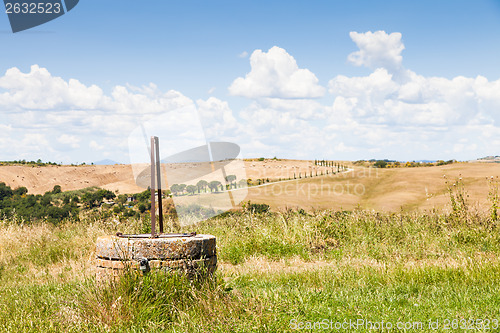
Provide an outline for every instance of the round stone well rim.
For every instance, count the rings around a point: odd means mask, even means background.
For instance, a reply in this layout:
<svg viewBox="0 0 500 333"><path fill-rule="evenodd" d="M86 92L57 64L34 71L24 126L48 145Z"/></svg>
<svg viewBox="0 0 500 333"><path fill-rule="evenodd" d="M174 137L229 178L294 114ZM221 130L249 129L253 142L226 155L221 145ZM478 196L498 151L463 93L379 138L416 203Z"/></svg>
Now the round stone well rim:
<svg viewBox="0 0 500 333"><path fill-rule="evenodd" d="M126 238L113 235L102 236L97 239L96 244L96 257L108 260L139 260L145 258L149 260L167 260L190 259L198 259L211 257L216 255L216 238L212 235L207 235L199 234L195 236L191 236L160 238Z"/></svg>

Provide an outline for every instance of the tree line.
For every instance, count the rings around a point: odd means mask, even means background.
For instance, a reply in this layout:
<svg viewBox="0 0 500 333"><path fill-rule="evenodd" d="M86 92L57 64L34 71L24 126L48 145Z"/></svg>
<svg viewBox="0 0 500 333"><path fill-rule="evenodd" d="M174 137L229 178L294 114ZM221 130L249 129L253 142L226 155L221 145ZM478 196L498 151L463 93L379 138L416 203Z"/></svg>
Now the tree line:
<svg viewBox="0 0 500 333"><path fill-rule="evenodd" d="M243 187L248 185L247 181L243 179L238 182L236 175L229 175L225 177L225 182L224 184L219 181L215 180L211 181L201 180L196 183L196 185L174 184L170 186L170 190L173 195L193 194L198 193L207 193L210 189L210 193L239 188Z"/></svg>

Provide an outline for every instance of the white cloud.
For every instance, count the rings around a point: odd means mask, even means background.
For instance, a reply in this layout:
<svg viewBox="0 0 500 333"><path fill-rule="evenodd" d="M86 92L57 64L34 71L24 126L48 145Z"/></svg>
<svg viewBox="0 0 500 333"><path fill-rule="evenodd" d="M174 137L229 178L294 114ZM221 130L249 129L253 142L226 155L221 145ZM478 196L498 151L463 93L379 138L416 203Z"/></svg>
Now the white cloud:
<svg viewBox="0 0 500 333"><path fill-rule="evenodd" d="M12 125L8 125L0 124L0 136L5 136L9 135L10 132L12 132Z"/></svg>
<svg viewBox="0 0 500 333"><path fill-rule="evenodd" d="M75 79L68 79L52 76L47 69L33 65L28 73L24 73L15 67L7 70L4 76L0 76L0 131L9 135L1 135L0 145L4 158L17 159L21 157L32 159L29 155L35 152L37 156L45 160L54 160L68 162L85 159L89 161L100 159L104 154L102 141L112 147L115 159L125 161L124 156L127 152L126 137L139 123L156 115L171 111L194 103L191 99L174 90L162 92L153 84L141 87L125 86L117 86L113 88L111 95L105 95L101 88L94 85L86 86ZM91 144L80 145L83 141Z"/></svg>
<svg viewBox="0 0 500 333"><path fill-rule="evenodd" d="M347 146L344 142L341 142L335 146L335 150L341 152L350 152L355 151L355 148Z"/></svg>
<svg viewBox="0 0 500 333"><path fill-rule="evenodd" d="M244 130L247 136L255 138L274 154L290 154L299 157L298 153L305 151L311 156L340 155L355 158L399 158L403 159L434 158L468 158L498 151L500 117L500 86L500 80L490 81L483 77L469 78L461 76L450 79L439 77L425 77L403 67L401 53L404 48L399 33L372 32L363 34L350 34L361 50L350 55L350 62L374 69L368 76L352 77L339 75L329 82L329 92L334 95L334 102L329 106L316 100L306 99L262 98L262 95L254 94L255 101L241 111L240 116L245 122ZM245 80L254 79L253 73L261 73L255 69L264 67L252 66L252 71ZM458 141L465 137L470 139L466 144Z"/></svg>
<svg viewBox="0 0 500 333"><path fill-rule="evenodd" d="M360 50L348 56L352 64L374 68L368 75L355 77L339 75L328 81L330 95L318 100L325 90L311 71L299 68L294 58L283 49L275 47L266 52L257 49L250 58L251 70L246 76L237 78L229 88L231 94L255 99L239 110L232 110L228 102L212 96L205 100L197 100L196 104L209 140L224 140L239 143L249 156L273 156L295 158L330 158L465 159L486 155L498 154L500 144L500 80L491 81L481 76L473 78L460 76L453 78L425 77L403 67L401 53L404 48L400 34L372 33L350 34ZM192 138L201 132L198 126L193 130L196 115L169 112L193 104L192 100L175 90L161 91L153 84L137 87L124 84L113 88L108 95L98 86L86 86L76 80L54 77L45 69L34 65L27 74L13 68L0 78L0 149L5 159L37 159L71 162L85 160L90 162L106 157L127 163L127 136L140 123L167 115L164 122L179 127L178 134L170 134L173 145L187 138Z"/></svg>
<svg viewBox="0 0 500 333"><path fill-rule="evenodd" d="M450 126L476 124L500 123L500 116L492 110L500 108L500 80L489 82L485 77L469 78L459 76L452 79L437 77L424 77L402 67L402 58L400 54L404 47L401 41L401 34L397 33L388 34L382 31L362 33L351 32L351 37L361 50L350 54L348 59L355 64L375 68L370 75L362 77L348 77L340 75L329 81L329 92L336 96L332 111L342 111L344 115L359 119L364 123L385 124L393 126Z"/></svg>
<svg viewBox="0 0 500 333"><path fill-rule="evenodd" d="M206 100L197 100L198 111L202 125L205 130L208 139L220 139L226 137L234 137L240 129L237 121L233 114L233 113L227 102L214 97L211 97Z"/></svg>
<svg viewBox="0 0 500 333"><path fill-rule="evenodd" d="M246 51L244 51L237 56L241 58L246 58L248 56L248 52Z"/></svg>
<svg viewBox="0 0 500 333"><path fill-rule="evenodd" d="M259 100L259 104L263 107L268 108L279 111L292 113L296 118L310 120L323 118L324 114L325 106L316 100L308 99L292 99L267 98Z"/></svg>
<svg viewBox="0 0 500 333"><path fill-rule="evenodd" d="M406 71L408 80L403 83L397 82L386 69L379 68L368 76L362 77L354 77L338 76L329 81L329 91L336 96L333 109L341 109L353 117L363 118L365 122L372 123L400 125L439 126L465 125L473 122L485 124L491 122L499 123L500 118L494 110L500 108L500 98L490 92L500 86L500 80L490 82L482 77L472 78L458 77L451 79L432 77L426 78L408 70Z"/></svg>
<svg viewBox="0 0 500 333"><path fill-rule="evenodd" d="M394 33L388 34L384 31L380 31L372 32L370 31L365 33L350 32L351 39L355 42L359 49L359 51L353 52L348 56L348 60L356 66L364 66L375 69L378 68L385 68L391 72L394 72L400 69L402 65L402 58L401 53L405 48L405 47L401 40L401 33Z"/></svg>
<svg viewBox="0 0 500 333"><path fill-rule="evenodd" d="M91 142L90 140L89 147L95 150L100 150L104 149L104 145L100 144L93 140Z"/></svg>
<svg viewBox="0 0 500 333"><path fill-rule="evenodd" d="M112 94L113 99L107 107L108 108L122 114L131 114L135 115L146 114L156 114L180 108L193 103L192 101L179 92L174 90L170 90L165 93L158 90L154 85L144 87L131 89L124 86L117 86L113 89Z"/></svg>
<svg viewBox="0 0 500 333"><path fill-rule="evenodd" d="M73 148L75 148L75 149L79 147L80 138L77 137L73 135L63 134L57 139L58 142L62 144L69 145Z"/></svg>
<svg viewBox="0 0 500 333"><path fill-rule="evenodd" d="M267 53L260 50L255 50L250 57L251 70L244 78L240 77L235 80L229 88L229 92L233 95L251 98L273 97L276 98L314 98L323 96L325 89L318 84L318 79L312 72L307 69L300 69L293 57L280 47L274 46Z"/></svg>
<svg viewBox="0 0 500 333"><path fill-rule="evenodd" d="M48 146L48 142L45 136L45 135L37 133L33 134L30 133L26 134L25 133L22 143L26 145L32 145L40 146L38 145Z"/></svg>
<svg viewBox="0 0 500 333"><path fill-rule="evenodd" d="M32 65L29 73L22 73L18 68L12 68L6 71L5 75L0 78L0 88L7 91L0 94L0 108L6 108L15 107L24 109L41 110L66 108L81 109L94 109L104 102L104 98L102 90L98 87L94 85L88 87L84 85L77 80L73 79L66 81L59 77L51 76L47 69L41 68L37 65Z"/></svg>

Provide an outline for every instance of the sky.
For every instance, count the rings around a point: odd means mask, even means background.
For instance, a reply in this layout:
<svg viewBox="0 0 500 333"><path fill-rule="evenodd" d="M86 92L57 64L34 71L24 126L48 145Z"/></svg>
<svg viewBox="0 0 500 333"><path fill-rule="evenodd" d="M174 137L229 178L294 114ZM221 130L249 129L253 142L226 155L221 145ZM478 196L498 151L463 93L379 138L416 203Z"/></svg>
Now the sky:
<svg viewBox="0 0 500 333"><path fill-rule="evenodd" d="M107 159L130 164L130 136L140 125L168 119L168 124L156 128L168 153L207 141L230 141L241 146L244 157L350 160L366 159L427 160L446 159L468 160L489 155L500 155L500 0L452 1L246 1L84 0L63 16L27 31L12 33L6 13L0 13L0 160L41 160L68 163L88 163Z"/></svg>

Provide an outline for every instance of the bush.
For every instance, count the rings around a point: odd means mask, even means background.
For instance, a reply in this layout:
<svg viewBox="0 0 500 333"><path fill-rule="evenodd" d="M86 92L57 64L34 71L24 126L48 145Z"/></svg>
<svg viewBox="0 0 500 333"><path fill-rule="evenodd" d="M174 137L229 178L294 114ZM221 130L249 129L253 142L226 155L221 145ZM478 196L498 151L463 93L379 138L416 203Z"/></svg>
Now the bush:
<svg viewBox="0 0 500 333"><path fill-rule="evenodd" d="M141 203L138 205L138 209L141 214L145 212L147 208L146 207L144 204L145 203Z"/></svg>
<svg viewBox="0 0 500 333"><path fill-rule="evenodd" d="M57 194L62 192L62 189L60 185L56 185L53 187L52 194Z"/></svg>
<svg viewBox="0 0 500 333"><path fill-rule="evenodd" d="M255 214L261 214L269 212L270 208L270 206L266 204L254 204L249 201L248 203L243 205L243 208L248 212Z"/></svg>
<svg viewBox="0 0 500 333"><path fill-rule="evenodd" d="M383 160L379 160L374 163L374 167L379 168L385 168L387 166L387 162Z"/></svg>

